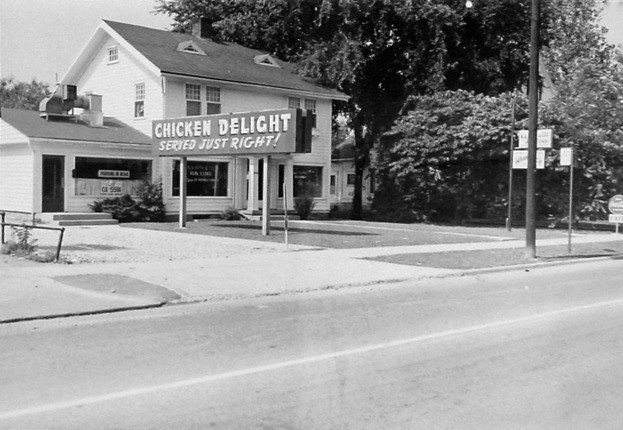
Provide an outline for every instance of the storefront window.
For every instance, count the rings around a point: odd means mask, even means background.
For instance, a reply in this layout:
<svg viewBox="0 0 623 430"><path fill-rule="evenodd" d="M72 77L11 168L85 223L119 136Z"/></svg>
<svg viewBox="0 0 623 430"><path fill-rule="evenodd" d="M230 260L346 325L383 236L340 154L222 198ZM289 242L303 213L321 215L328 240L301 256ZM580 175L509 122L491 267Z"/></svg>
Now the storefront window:
<svg viewBox="0 0 623 430"><path fill-rule="evenodd" d="M322 178L323 168L318 166L295 166L293 168L294 181L293 190L294 197L300 197L311 194L314 197L322 197Z"/></svg>
<svg viewBox="0 0 623 430"><path fill-rule="evenodd" d="M187 196L208 196L212 197L216 196L227 197L228 175L229 162L217 162L187 161ZM180 190L180 163L177 159L173 165L173 196L179 196Z"/></svg>
<svg viewBox="0 0 623 430"><path fill-rule="evenodd" d="M139 160L107 158L75 157L75 167L73 174L73 178L98 179L116 179L139 180L151 180L151 160Z"/></svg>
<svg viewBox="0 0 623 430"><path fill-rule="evenodd" d="M145 182L152 180L152 165L150 160L143 160L85 157L76 157L72 175L75 180L75 195L80 196L119 196L124 194L137 195Z"/></svg>

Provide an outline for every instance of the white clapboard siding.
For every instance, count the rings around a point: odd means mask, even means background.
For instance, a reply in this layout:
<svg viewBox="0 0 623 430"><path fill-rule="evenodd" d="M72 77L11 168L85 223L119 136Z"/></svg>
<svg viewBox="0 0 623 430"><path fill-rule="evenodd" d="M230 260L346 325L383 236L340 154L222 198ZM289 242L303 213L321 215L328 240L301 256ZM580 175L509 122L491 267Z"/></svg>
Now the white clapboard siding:
<svg viewBox="0 0 623 430"><path fill-rule="evenodd" d="M151 72L129 52L112 38L108 38L97 52L89 65L76 83L79 93L90 91L103 96L102 103L102 109L105 116L113 116L151 137L151 120L161 118L163 110L163 97L160 77L155 75ZM145 83L145 116L141 118L134 118L135 85L139 83ZM113 46L117 46L119 51L119 62L108 64L108 49Z"/></svg>
<svg viewBox="0 0 623 430"><path fill-rule="evenodd" d="M0 210L33 211L33 192L34 188L33 157L32 153L26 145L21 147L5 148L0 149L2 152L0 159L0 171L2 174L0 177Z"/></svg>

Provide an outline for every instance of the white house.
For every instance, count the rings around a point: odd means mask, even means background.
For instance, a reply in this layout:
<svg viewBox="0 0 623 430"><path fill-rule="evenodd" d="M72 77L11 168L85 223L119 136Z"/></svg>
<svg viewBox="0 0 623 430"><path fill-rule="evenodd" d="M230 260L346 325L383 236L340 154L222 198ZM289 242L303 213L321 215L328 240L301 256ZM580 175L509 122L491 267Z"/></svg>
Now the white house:
<svg viewBox="0 0 623 430"><path fill-rule="evenodd" d="M332 101L348 99L344 94L318 85L298 76L292 65L278 60L267 54L231 43L211 41L206 20L196 24L192 35L103 20L61 80L55 95L42 104L40 122L70 127L74 107L86 114L85 124L94 121L93 127L83 126L82 130L90 131L94 136L113 131L106 123L98 124L103 114L132 131L133 138L120 144L113 139L96 146L88 143L99 139L86 136L79 141L72 138L73 131L63 128L68 133L45 142L32 152L30 161L22 160L22 165L29 164L28 170L19 169L11 158L24 149L8 149L16 140L27 141L23 136L16 137L14 124L5 125L0 142L0 209L65 212L89 211L88 203L100 198L134 190L130 182L136 180L128 160L150 161L141 167L143 173L148 172L152 180L162 179L164 198L168 214L177 214L180 207L179 157L161 157L145 149L152 136L152 121L218 114L301 108L315 113L311 153L285 153L273 156L269 162L271 209L283 209L283 184L286 184L288 207L292 208L292 199L311 189L316 202L315 211L328 212L330 207L331 143ZM217 213L229 207L254 213L262 208L263 157L254 153L243 156L189 157L187 165L187 213L191 216L203 216ZM43 166L52 163L52 155L56 156L56 168L61 169L59 185L64 198L62 206L43 204L43 195L37 190L47 183ZM19 183L30 203L16 201L12 195ZM103 186L102 181L114 181L114 188ZM85 162L91 169L80 168ZM36 138L21 130L24 136Z"/></svg>
<svg viewBox="0 0 623 430"><path fill-rule="evenodd" d="M312 152L308 154L283 154L269 170L272 176L271 209L283 208L283 182L292 183L288 190L296 198L307 186L313 190L317 211L329 211L329 181L331 157L331 132L332 100L348 98L337 91L321 87L298 76L293 67L266 54L231 43L216 43L209 39L210 27L206 20L196 23L193 34L183 34L109 21L103 21L63 78L61 83L75 85L82 91L103 95L104 111L151 137L153 120L226 113L262 111L271 109L300 108L311 110L316 114L316 125L313 133ZM259 210L262 204L262 157L252 155L247 157L192 158L188 162L188 214L197 215L215 213L232 206L238 209ZM178 160L162 157L154 167L154 177L162 176L167 212L176 213L179 209Z"/></svg>

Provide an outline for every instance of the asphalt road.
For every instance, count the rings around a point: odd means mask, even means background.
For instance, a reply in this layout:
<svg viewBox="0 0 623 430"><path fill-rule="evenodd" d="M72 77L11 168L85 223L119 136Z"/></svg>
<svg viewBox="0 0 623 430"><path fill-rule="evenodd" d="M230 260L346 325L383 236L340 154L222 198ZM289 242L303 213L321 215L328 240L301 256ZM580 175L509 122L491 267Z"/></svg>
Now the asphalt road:
<svg viewBox="0 0 623 430"><path fill-rule="evenodd" d="M451 429L619 429L623 416L620 400L623 396L623 313L622 264L616 260L532 270L425 281L414 283L249 300L179 306L122 314L0 326L0 429Z"/></svg>

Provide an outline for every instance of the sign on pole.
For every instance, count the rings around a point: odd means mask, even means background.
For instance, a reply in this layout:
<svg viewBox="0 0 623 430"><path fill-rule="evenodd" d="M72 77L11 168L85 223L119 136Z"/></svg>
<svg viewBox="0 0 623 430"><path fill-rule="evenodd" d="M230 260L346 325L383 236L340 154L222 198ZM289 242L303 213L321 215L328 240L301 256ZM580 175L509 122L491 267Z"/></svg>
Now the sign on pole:
<svg viewBox="0 0 623 430"><path fill-rule="evenodd" d="M528 150L513 150L513 169L528 169ZM537 150L536 155L536 165L537 169L545 169L545 150Z"/></svg>
<svg viewBox="0 0 623 430"><path fill-rule="evenodd" d="M573 148L571 147L564 147L560 149L560 165L563 166L570 166L572 165L573 155Z"/></svg>
<svg viewBox="0 0 623 430"><path fill-rule="evenodd" d="M619 231L619 224L623 222L623 195L615 195L609 199L608 204L608 208L611 213L609 216L609 223L616 223L616 233L620 232Z"/></svg>
<svg viewBox="0 0 623 430"><path fill-rule="evenodd" d="M537 148L546 149L552 149L553 135L552 129L541 129L537 131ZM518 148L528 148L528 130L521 130L517 132L518 134Z"/></svg>
<svg viewBox="0 0 623 430"><path fill-rule="evenodd" d="M297 153L311 153L311 139L313 116L310 112L297 109L282 109L278 110L236 113L156 120L152 122L153 152L155 156L166 157L193 156L232 156L263 155Z"/></svg>

